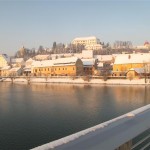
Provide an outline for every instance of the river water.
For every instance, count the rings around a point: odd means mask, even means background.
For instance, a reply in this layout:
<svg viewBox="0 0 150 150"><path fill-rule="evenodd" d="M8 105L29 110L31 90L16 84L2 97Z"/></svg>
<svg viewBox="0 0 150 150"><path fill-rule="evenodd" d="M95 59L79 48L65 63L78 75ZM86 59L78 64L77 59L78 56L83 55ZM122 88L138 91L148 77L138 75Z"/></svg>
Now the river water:
<svg viewBox="0 0 150 150"><path fill-rule="evenodd" d="M136 86L127 85L123 86L117 85L110 86L92 85L82 85L60 84L33 84L29 85L23 84L17 84L5 83L1 82L0 85L0 150L26 150L49 142L79 131L98 124L118 116L145 105L150 103L150 86L144 86L140 85Z"/></svg>

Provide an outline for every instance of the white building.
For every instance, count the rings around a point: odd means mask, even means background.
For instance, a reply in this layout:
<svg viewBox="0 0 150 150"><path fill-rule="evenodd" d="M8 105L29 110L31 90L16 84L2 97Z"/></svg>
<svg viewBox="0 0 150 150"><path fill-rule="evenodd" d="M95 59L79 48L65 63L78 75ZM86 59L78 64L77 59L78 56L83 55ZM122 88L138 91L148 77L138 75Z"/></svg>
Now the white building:
<svg viewBox="0 0 150 150"><path fill-rule="evenodd" d="M101 50L102 49L102 45L100 44L89 44L85 46L85 49L90 50Z"/></svg>
<svg viewBox="0 0 150 150"><path fill-rule="evenodd" d="M13 67L18 67L16 66L20 67L25 66L25 62L23 58L13 58L15 59L11 59L11 65L12 63Z"/></svg>
<svg viewBox="0 0 150 150"><path fill-rule="evenodd" d="M11 68L9 71L9 75L12 76L20 76L22 73L22 68L20 67L14 67L15 68Z"/></svg>
<svg viewBox="0 0 150 150"><path fill-rule="evenodd" d="M76 44L74 45L80 44L85 46L85 49L90 50L97 50L102 49L102 44L101 46L100 41L97 37L93 36L89 36L91 37L83 37L75 38L72 42L72 44Z"/></svg>

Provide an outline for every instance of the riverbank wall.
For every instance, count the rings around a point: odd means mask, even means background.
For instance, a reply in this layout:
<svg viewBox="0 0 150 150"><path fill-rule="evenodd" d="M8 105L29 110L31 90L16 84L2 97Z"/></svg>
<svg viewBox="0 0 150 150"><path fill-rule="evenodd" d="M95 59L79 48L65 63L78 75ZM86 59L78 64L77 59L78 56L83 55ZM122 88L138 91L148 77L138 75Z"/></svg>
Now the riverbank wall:
<svg viewBox="0 0 150 150"><path fill-rule="evenodd" d="M20 82L29 84L32 83L58 83L75 84L95 84L112 85L150 85L150 79L147 79L145 82L145 79L135 79L131 80L127 79L109 79L105 81L103 80L105 79L96 79L82 78L84 77L79 78L67 77L69 78L65 77L66 78L59 77L55 78L37 77L28 78L22 77L18 77L20 78L1 78L0 81L3 82L7 82L18 83Z"/></svg>

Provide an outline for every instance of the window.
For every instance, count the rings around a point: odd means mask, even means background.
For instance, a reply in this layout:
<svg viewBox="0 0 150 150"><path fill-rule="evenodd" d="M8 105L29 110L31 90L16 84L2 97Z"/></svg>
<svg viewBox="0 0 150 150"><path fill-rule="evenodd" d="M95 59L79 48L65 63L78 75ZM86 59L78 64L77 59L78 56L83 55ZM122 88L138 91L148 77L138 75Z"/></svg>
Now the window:
<svg viewBox="0 0 150 150"><path fill-rule="evenodd" d="M73 69L74 71L74 66Z"/></svg>

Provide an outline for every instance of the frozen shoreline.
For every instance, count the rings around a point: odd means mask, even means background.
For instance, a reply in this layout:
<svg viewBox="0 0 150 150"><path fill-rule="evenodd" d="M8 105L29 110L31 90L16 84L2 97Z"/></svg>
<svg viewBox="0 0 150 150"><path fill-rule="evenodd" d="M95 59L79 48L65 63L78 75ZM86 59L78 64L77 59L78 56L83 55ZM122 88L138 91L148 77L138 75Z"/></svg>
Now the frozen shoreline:
<svg viewBox="0 0 150 150"><path fill-rule="evenodd" d="M91 79L88 81L86 81L82 78L73 79L69 78L43 78L37 77L39 78L34 77L36 78L30 78L30 81L26 80L28 79L22 78L17 78L13 80L13 83L17 83L20 82L28 84L29 83L58 83L75 84L94 84L111 85L150 85L150 80L147 80L147 83L145 83L145 79L135 79L131 80L127 79L109 79L106 81L105 81L102 79ZM1 79L0 80L2 82L12 82L11 78L3 78Z"/></svg>

